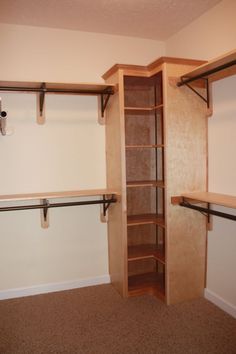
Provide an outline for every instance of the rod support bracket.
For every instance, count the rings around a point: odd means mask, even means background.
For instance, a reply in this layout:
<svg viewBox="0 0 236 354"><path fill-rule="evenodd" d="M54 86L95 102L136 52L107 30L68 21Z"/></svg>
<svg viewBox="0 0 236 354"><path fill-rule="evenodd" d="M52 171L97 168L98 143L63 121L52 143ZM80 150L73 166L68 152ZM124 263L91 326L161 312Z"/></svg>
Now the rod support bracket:
<svg viewBox="0 0 236 354"><path fill-rule="evenodd" d="M40 89L38 93L37 91L37 123L41 125L45 123L45 95L47 91L45 83L42 83Z"/></svg>
<svg viewBox="0 0 236 354"><path fill-rule="evenodd" d="M111 95L113 94L113 91L111 91L107 90L107 91L102 92L98 101L98 105L99 113L98 120L99 124L104 125L105 123L105 111Z"/></svg>
<svg viewBox="0 0 236 354"><path fill-rule="evenodd" d="M49 217L48 210L50 206L50 204L48 200L47 199L43 199L42 201L41 199L41 203L43 207L42 206L41 213L41 224L42 228L48 228L49 226Z"/></svg>

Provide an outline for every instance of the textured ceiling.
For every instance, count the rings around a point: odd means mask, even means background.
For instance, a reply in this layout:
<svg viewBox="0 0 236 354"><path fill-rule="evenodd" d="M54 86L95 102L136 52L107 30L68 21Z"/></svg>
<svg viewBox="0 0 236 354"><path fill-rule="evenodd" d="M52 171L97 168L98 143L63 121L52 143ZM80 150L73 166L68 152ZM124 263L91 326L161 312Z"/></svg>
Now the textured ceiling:
<svg viewBox="0 0 236 354"><path fill-rule="evenodd" d="M91 32L103 33L153 39L158 40L165 40L221 1L222 0L0 0L0 22L5 23L36 26L77 30Z"/></svg>

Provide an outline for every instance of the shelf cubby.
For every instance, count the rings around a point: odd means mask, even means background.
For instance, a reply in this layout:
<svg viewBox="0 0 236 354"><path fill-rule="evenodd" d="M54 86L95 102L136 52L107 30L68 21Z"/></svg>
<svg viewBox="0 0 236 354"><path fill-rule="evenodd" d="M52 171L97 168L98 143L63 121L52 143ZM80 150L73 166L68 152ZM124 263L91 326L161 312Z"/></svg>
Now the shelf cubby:
<svg viewBox="0 0 236 354"><path fill-rule="evenodd" d="M146 293L160 295L158 296L164 298L165 292L165 265L152 258L147 259L136 260L132 262L129 262L128 267L128 290L130 296L140 294Z"/></svg>

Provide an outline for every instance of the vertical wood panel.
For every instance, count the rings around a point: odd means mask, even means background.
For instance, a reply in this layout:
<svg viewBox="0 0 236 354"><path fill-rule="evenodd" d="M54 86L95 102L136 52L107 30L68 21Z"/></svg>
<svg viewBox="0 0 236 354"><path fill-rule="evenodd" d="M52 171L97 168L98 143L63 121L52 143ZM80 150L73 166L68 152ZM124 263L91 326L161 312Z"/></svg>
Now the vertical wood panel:
<svg viewBox="0 0 236 354"><path fill-rule="evenodd" d="M119 291L122 296L127 296L127 239L126 235L127 231L126 194L125 163L125 147L124 124L123 90L123 78L122 73L118 72L107 80L107 83L118 84L118 90L110 99L106 112L106 152L107 174L107 187L117 189L121 195L121 199L116 204L109 206L108 227L109 266L109 272L111 277L111 281L115 288Z"/></svg>
<svg viewBox="0 0 236 354"><path fill-rule="evenodd" d="M205 271L206 225L206 220L204 216L194 211L187 210L181 207L171 205L170 199L172 195L177 195L185 191L189 191L206 190L207 184L207 145L206 136L207 128L206 107L203 101L188 88L184 87L179 88L169 83L168 77L179 76L192 68L181 65L166 64L165 93L166 143L167 147L166 168L167 202L167 254L168 264L167 273L168 291L167 300L168 304L191 299L203 295Z"/></svg>

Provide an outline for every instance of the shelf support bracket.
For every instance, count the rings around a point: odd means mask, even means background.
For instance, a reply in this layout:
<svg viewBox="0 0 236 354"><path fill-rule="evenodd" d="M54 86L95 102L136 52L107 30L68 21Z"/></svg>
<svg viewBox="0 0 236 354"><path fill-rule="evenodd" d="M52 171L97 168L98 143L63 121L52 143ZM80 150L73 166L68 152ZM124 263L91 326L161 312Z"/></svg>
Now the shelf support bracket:
<svg viewBox="0 0 236 354"><path fill-rule="evenodd" d="M6 125L7 113L6 111L2 111L2 102L0 97L0 131L3 136L7 135L6 134Z"/></svg>
<svg viewBox="0 0 236 354"><path fill-rule="evenodd" d="M43 207L42 206L41 213L41 227L44 228L48 228L49 226L49 218L48 209L50 205L48 200L47 199L43 199L42 201L41 199L41 203Z"/></svg>
<svg viewBox="0 0 236 354"><path fill-rule="evenodd" d="M37 123L41 125L45 123L45 93L47 92L46 85L45 83L42 83L40 90L37 94Z"/></svg>
<svg viewBox="0 0 236 354"><path fill-rule="evenodd" d="M99 124L104 125L105 123L105 111L111 95L113 93L111 92L105 92L100 94L100 100L98 101L99 115L98 120Z"/></svg>
<svg viewBox="0 0 236 354"><path fill-rule="evenodd" d="M181 83L184 85L185 85L201 98L207 105L208 110L210 106L209 89L209 80L206 78L201 78L203 81L204 79L206 91L206 97L205 97L194 88L188 83L185 83L183 79L181 79Z"/></svg>
<svg viewBox="0 0 236 354"><path fill-rule="evenodd" d="M103 223L108 221L108 217L107 212L108 209L111 204L111 201L115 200L114 199L114 195L111 195L111 198L108 200L107 200L105 195L103 195L102 198L103 204L102 202L100 213L100 219L102 223L103 221Z"/></svg>

